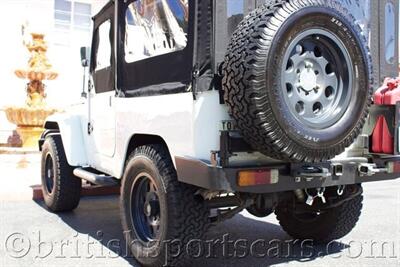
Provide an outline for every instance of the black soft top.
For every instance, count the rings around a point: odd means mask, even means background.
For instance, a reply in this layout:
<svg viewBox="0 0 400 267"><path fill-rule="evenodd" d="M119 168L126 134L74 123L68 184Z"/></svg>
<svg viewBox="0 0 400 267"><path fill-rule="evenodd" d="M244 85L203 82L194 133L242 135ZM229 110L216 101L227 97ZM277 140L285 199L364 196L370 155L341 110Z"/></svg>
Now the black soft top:
<svg viewBox="0 0 400 267"><path fill-rule="evenodd" d="M114 19L115 5L117 5L118 18L117 25L118 32L116 45L118 51L116 68L117 72L117 87L119 94L127 97L132 96L143 96L161 94L167 94L188 91L189 87L193 85L197 91L204 91L210 89L213 73L211 63L212 13L213 0L189 0L189 11L188 42L186 47L182 50L130 63L125 61L124 47L125 39L125 13L128 6L136 0L117 1L111 0L104 6L98 14L93 17L94 22L93 51L97 47L98 37L96 34L97 27L106 20L112 18L112 33L110 37L113 40L114 32ZM103 83L111 84L111 79L103 80L101 76L99 81L98 88ZM114 51L115 43L112 41L112 47ZM92 65L91 69L93 72L94 68Z"/></svg>

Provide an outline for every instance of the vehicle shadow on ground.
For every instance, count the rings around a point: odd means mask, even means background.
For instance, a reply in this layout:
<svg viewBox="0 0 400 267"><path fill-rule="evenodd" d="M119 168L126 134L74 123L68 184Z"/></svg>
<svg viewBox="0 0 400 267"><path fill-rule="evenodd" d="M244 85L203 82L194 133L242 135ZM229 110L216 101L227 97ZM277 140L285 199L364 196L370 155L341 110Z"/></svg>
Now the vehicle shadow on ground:
<svg viewBox="0 0 400 267"><path fill-rule="evenodd" d="M279 225L254 219L240 214L231 219L211 228L203 242L193 242L193 266L264 266L295 261L302 262L312 261L318 258L338 253L349 247L343 243L335 242L328 245L314 245L311 240L302 242L291 238L283 232ZM118 196L110 196L106 197L83 197L76 211L57 214L62 220L79 234L88 235L100 241L105 250L109 250L122 257L132 266L141 266L129 254L125 245L119 214L119 201ZM44 208L43 202L36 203Z"/></svg>

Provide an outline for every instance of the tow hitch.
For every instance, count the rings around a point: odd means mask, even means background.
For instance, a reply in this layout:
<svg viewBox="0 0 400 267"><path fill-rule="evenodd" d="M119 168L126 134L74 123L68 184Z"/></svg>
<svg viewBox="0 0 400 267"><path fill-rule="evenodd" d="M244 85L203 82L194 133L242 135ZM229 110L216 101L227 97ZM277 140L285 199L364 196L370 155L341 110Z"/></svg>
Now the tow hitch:
<svg viewBox="0 0 400 267"><path fill-rule="evenodd" d="M299 168L295 166L293 169L294 174L293 176L295 177L296 181L300 181L304 179L307 181L310 181L314 179L331 177L333 175L332 174L328 168L328 167L321 166L323 167L317 166L310 166L306 165L308 166L302 166Z"/></svg>
<svg viewBox="0 0 400 267"><path fill-rule="evenodd" d="M388 173L388 169L386 168L378 168L376 164L365 164L365 163L359 165L358 169L360 176L372 176L379 173Z"/></svg>
<svg viewBox="0 0 400 267"><path fill-rule="evenodd" d="M344 164L336 163L329 166L309 166L309 165L298 167L292 167L292 172L297 182L303 181L301 180L311 181L315 179L325 179L334 176L338 177L343 176ZM389 173L389 169L385 167L382 168L378 167L376 163L356 163L358 175L361 177L368 176L373 176L380 173Z"/></svg>
<svg viewBox="0 0 400 267"><path fill-rule="evenodd" d="M329 209L340 206L345 202L350 200L354 198L362 193L362 187L359 185L351 185L347 186L341 186L325 188L309 189L304 190L308 197L306 203L303 199L296 198L296 204L295 202L296 211L300 212L309 211L315 211L315 212Z"/></svg>

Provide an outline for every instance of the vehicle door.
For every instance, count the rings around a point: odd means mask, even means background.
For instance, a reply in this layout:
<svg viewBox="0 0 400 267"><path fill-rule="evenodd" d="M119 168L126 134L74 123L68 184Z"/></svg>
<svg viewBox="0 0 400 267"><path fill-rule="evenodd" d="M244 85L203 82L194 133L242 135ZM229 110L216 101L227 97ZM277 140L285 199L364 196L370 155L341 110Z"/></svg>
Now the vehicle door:
<svg viewBox="0 0 400 267"><path fill-rule="evenodd" d="M114 5L108 4L98 15L94 17L94 31L92 45L92 56L90 72L90 79L91 87L89 99L89 125L88 130L90 142L96 157L113 157L115 150L115 111L114 106L115 92L115 76L114 41Z"/></svg>

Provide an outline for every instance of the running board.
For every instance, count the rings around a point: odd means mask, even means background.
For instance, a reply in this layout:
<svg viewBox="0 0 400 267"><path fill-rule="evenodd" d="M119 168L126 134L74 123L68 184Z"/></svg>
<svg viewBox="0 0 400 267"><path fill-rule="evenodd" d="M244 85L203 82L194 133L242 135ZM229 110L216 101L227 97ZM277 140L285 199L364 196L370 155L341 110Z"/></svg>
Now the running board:
<svg viewBox="0 0 400 267"><path fill-rule="evenodd" d="M117 186L118 184L117 180L111 176L109 176L93 173L89 171L82 168L77 168L73 170L73 174L77 177L87 181L93 184L104 186Z"/></svg>

